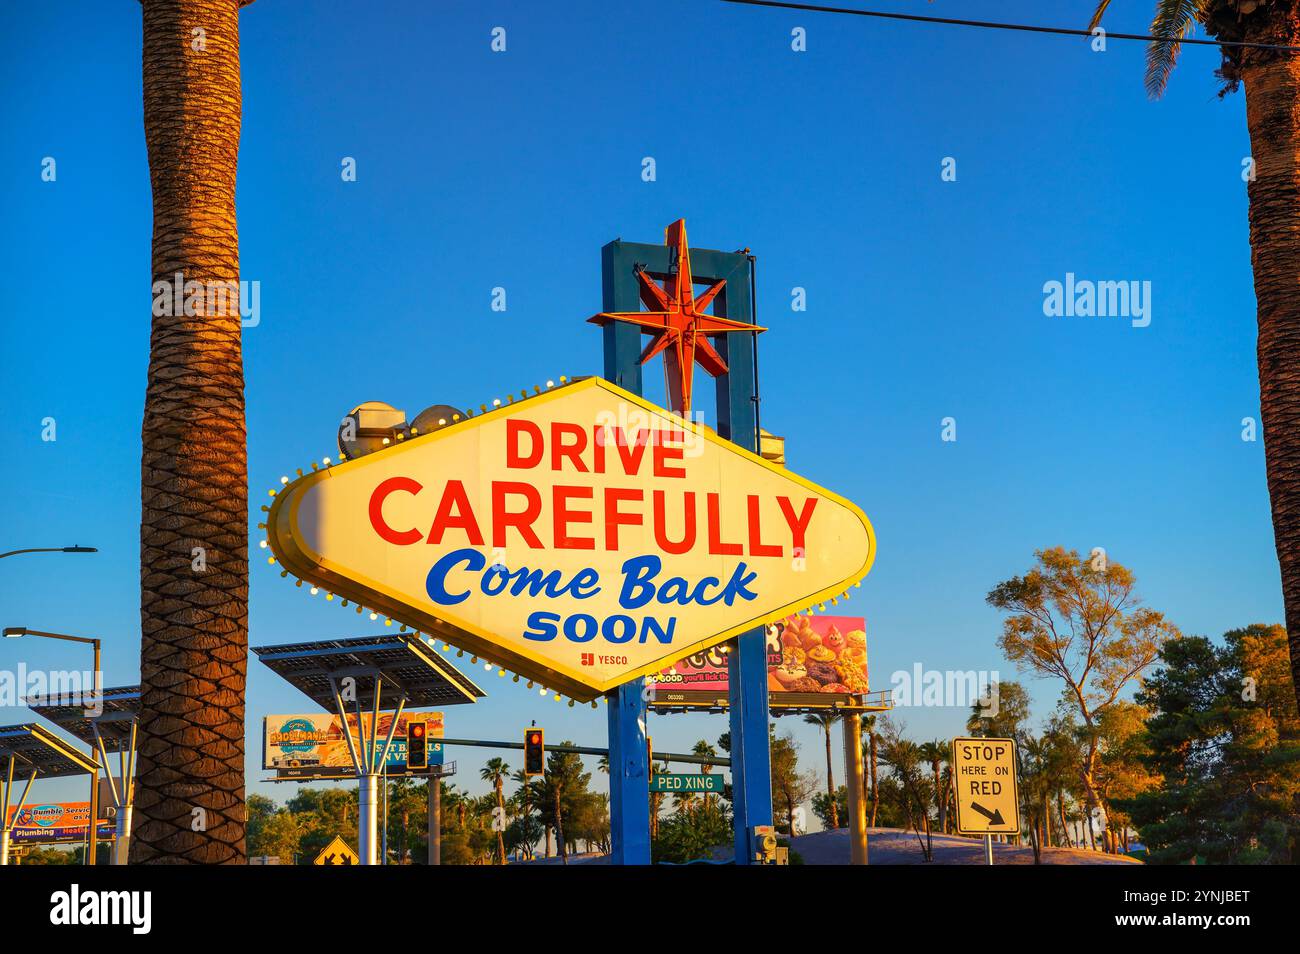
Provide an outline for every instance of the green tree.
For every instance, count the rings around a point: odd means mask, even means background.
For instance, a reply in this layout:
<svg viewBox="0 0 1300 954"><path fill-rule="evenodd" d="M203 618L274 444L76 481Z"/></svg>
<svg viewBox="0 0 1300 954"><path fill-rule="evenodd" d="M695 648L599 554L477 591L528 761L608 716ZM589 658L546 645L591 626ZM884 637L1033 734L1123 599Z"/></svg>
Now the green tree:
<svg viewBox="0 0 1300 954"><path fill-rule="evenodd" d="M831 732L832 727L843 719L841 714L832 710L823 710L818 712L805 714L803 722L821 728L825 745L827 806L829 811L830 829L838 828L840 816L835 795L836 788L834 783Z"/></svg>
<svg viewBox="0 0 1300 954"><path fill-rule="evenodd" d="M556 832L557 849L564 863L568 861L568 846L573 843L572 833L565 830L565 820L579 809L584 798L590 794L588 789L592 774L585 771L581 757L574 753L560 752L553 749L547 755L546 773L537 788L538 797L537 806L543 824ZM573 744L567 740L561 744L568 745Z"/></svg>
<svg viewBox="0 0 1300 954"><path fill-rule="evenodd" d="M705 740L701 739L696 742L692 750L693 754L702 758L716 758L718 753L716 748ZM702 774L711 774L714 764L706 762L701 764L700 770ZM711 802L711 796L706 792L703 799L706 808Z"/></svg>
<svg viewBox="0 0 1300 954"><path fill-rule="evenodd" d="M908 826L915 831L924 859L928 862L933 859L931 834L927 809L928 800L927 785L922 768L924 764L919 745L900 737L895 729L882 743L881 758L891 769L893 775L899 783L902 797L902 805ZM922 839L922 826L926 830Z"/></svg>
<svg viewBox="0 0 1300 954"><path fill-rule="evenodd" d="M946 832L946 817L948 786L945 782L942 769L945 764L949 762L951 754L951 742L936 739L919 746L918 754L931 768L933 779L937 824L941 833Z"/></svg>
<svg viewBox="0 0 1300 954"><path fill-rule="evenodd" d="M1256 625L1227 633L1221 649L1203 637L1192 637L1165 646L1158 666L1137 699L1154 712L1146 724L1146 752L1142 758L1151 772L1160 774L1164 784L1120 801L1145 840L1152 863L1287 863L1293 861L1293 846L1300 831L1300 726L1290 685L1287 635L1281 627Z"/></svg>
<svg viewBox="0 0 1300 954"><path fill-rule="evenodd" d="M771 775L774 803L785 812L786 834L796 835L796 814L818 788L817 777L812 773L800 772L798 764L799 746L791 734L787 733L771 740Z"/></svg>
<svg viewBox="0 0 1300 954"><path fill-rule="evenodd" d="M966 725L967 732L973 737L992 738L1016 738L1022 725L1028 721L1031 701L1028 693L1020 683L1013 681L1003 681L985 686L983 696L973 704Z"/></svg>
<svg viewBox="0 0 1300 954"><path fill-rule="evenodd" d="M811 802L813 812L821 822L823 827L828 830L838 827L837 820L848 816L848 788L844 785L840 785L835 791L833 799L829 793L818 792L813 795Z"/></svg>
<svg viewBox="0 0 1300 954"><path fill-rule="evenodd" d="M481 779L491 783L495 792L496 813L493 817L493 829L496 833L498 852L498 864L506 865L504 834L507 823L504 796L504 781L509 772L509 767L500 757L494 757L488 761L480 773Z"/></svg>
<svg viewBox="0 0 1300 954"><path fill-rule="evenodd" d="M1100 742L1099 720L1155 660L1164 642L1181 634L1157 611L1144 606L1134 591L1135 579L1130 570L1101 553L1085 558L1059 547L1036 551L1036 565L1023 576L1014 577L995 586L986 597L989 605L1006 613L999 644L1005 655L1024 671L1061 681L1083 724L1086 740L1079 773L1088 812L1105 811L1096 776Z"/></svg>
<svg viewBox="0 0 1300 954"><path fill-rule="evenodd" d="M669 862L679 864L694 860L711 858L717 853L727 853L734 840L733 822L730 812L719 800L692 812L672 815L662 820L657 837L652 842L652 862L657 863Z"/></svg>

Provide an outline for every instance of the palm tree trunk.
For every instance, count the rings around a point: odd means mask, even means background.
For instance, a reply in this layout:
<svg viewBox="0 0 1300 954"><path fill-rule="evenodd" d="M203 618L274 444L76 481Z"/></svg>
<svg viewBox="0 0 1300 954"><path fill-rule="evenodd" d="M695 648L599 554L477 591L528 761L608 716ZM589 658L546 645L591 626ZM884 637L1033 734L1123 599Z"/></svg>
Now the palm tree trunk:
<svg viewBox="0 0 1300 954"><path fill-rule="evenodd" d="M557 849L564 865L567 865L568 858L567 845L563 834L562 821L561 792L558 782L554 790L554 806L556 826L556 833Z"/></svg>
<svg viewBox="0 0 1300 954"><path fill-rule="evenodd" d="M1069 828L1066 816L1064 801L1064 794L1062 790L1058 790L1057 795L1057 801L1059 817L1061 837L1066 847L1074 847L1070 837Z"/></svg>
<svg viewBox="0 0 1300 954"><path fill-rule="evenodd" d="M833 778L833 770L832 747L830 724L823 725L825 742L825 751L827 771L827 785L829 805L829 811L832 829L837 829L839 824L835 788Z"/></svg>
<svg viewBox="0 0 1300 954"><path fill-rule="evenodd" d="M144 124L153 197L152 269L155 303L142 434L141 597L141 704L132 863L245 863L244 719L247 646L247 480L235 188L241 117L238 0L143 0L143 80ZM159 299L158 289L172 287L177 276L215 292L189 310L186 301Z"/></svg>
<svg viewBox="0 0 1300 954"><path fill-rule="evenodd" d="M877 766L878 762L877 737L873 732L869 738L871 795L871 812L869 826L875 828L879 803L879 791L877 783Z"/></svg>
<svg viewBox="0 0 1300 954"><path fill-rule="evenodd" d="M499 819L497 823L497 841L500 864L504 866L507 862L505 853L503 835L503 828L505 821L505 813L503 797L503 782L501 778L497 778L495 785L497 800L497 804L499 811Z"/></svg>
<svg viewBox="0 0 1300 954"><path fill-rule="evenodd" d="M943 791L941 780L940 762L936 761L932 763L932 772L934 780L937 820L941 835L945 830L945 807Z"/></svg>
<svg viewBox="0 0 1300 954"><path fill-rule="evenodd" d="M1255 177L1249 184L1249 225L1258 321L1258 364L1267 478L1281 578L1293 682L1300 700L1300 359L1300 171L1297 167L1300 137L1300 57L1245 51L1242 66ZM1245 39L1290 45L1300 43L1300 23L1292 12L1257 18L1262 28L1249 32Z"/></svg>

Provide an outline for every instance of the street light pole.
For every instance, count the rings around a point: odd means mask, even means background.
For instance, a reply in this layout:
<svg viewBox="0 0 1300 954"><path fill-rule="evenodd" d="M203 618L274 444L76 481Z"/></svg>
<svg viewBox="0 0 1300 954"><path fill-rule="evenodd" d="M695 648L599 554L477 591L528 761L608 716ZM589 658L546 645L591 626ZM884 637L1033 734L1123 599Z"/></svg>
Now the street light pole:
<svg viewBox="0 0 1300 954"><path fill-rule="evenodd" d="M75 553L93 553L98 552L97 548L91 547L78 546L74 545L69 547L47 548L27 548L8 551L0 554L0 558L10 557L10 556L29 553L50 552Z"/></svg>
<svg viewBox="0 0 1300 954"><path fill-rule="evenodd" d="M9 638L16 638L30 636L90 644L93 650L93 704L85 708L102 708L101 642L98 638L84 637L41 631L31 630L25 627L5 627L2 636ZM88 820L86 865L95 865L97 845L98 779L99 759L97 753L94 760L95 768L91 774L90 805L90 816ZM75 550L65 548L72 552L84 552L91 548L82 548Z"/></svg>

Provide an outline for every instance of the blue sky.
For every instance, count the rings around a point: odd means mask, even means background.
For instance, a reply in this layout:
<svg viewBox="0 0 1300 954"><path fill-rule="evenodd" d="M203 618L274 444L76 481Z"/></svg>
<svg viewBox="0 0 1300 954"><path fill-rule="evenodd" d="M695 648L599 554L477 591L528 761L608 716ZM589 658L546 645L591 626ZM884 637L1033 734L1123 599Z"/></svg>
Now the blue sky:
<svg viewBox="0 0 1300 954"><path fill-rule="evenodd" d="M1035 547L1102 547L1137 573L1142 594L1190 634L1282 618L1260 444L1241 440L1241 418L1259 416L1243 159L1250 154L1241 95L1218 100L1213 49L1187 51L1162 102L1144 97L1141 45L1112 41L1101 54L1079 40L738 7L714 1L384 4L260 0L241 14L244 116L237 196L243 278L261 282L261 323L244 334L253 508L282 474L332 452L337 419L362 400L383 400L414 413L432 403L470 405L562 375L600 372L600 333L583 321L600 306L600 246L615 237L656 243L669 221L684 215L694 245L756 253L764 426L785 436L791 467L860 503L879 533L879 560L849 607L866 615L873 685L884 689L897 669L1012 670L995 647L1000 618L982 600L994 583L1028 568ZM0 10L0 208L5 210L4 414L0 416L0 498L7 502L0 548L85 543L99 555L14 557L0 565L4 624L103 636L108 685L138 680L139 431L149 342L151 209L140 91L140 17L136 3L50 2ZM483 704L448 712L449 735L515 739L533 718L554 738L602 745L606 713L561 706L493 677ZM252 645L365 633L373 628L307 597L255 559L251 587ZM1071 272L1082 279L1151 281L1153 320L1045 317L1042 286ZM1085 26L1092 2L872 2L874 9ZM251 662L248 710L250 786L283 800L291 791L259 782L261 715L312 710L310 702ZM650 720L656 748L676 751L726 730L724 717L666 716ZM0 645L0 664L63 668L81 661L67 646L30 640ZM956 735L965 709L902 709L898 716L916 738ZM822 770L817 730L783 720L802 742L807 766ZM483 750L457 750L461 783L475 790ZM1111 29L1142 31L1148 3L1117 11ZM1056 702L1055 686L1031 683L1040 713ZM492 287L507 289L508 311L490 310ZM957 419L957 442L940 441L941 419ZM807 52L791 51L791 29L807 29ZM807 312L790 310L793 287L807 289ZM341 181L340 161L356 158L357 182ZM507 52L489 49L495 26L506 28ZM1 709L0 724L27 720L26 709ZM42 800L81 792L46 782ZM644 156L655 157L657 181L641 181ZM957 160L957 181L941 181L943 158ZM57 160L57 181L40 179L45 156ZM43 418L56 418L57 441L41 440Z"/></svg>

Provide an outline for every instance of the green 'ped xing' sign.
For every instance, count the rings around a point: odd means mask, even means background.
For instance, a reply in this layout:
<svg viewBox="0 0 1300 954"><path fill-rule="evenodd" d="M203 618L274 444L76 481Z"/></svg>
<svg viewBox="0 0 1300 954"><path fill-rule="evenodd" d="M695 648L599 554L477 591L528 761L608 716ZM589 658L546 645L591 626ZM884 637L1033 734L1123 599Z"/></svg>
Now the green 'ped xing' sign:
<svg viewBox="0 0 1300 954"><path fill-rule="evenodd" d="M723 791L723 777L719 774L656 774L651 777L650 791L654 793L719 793Z"/></svg>

